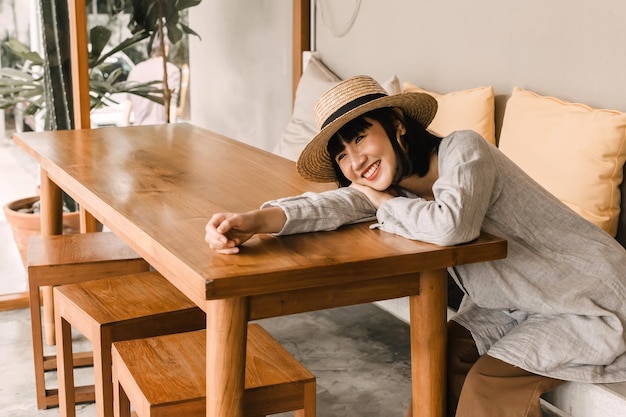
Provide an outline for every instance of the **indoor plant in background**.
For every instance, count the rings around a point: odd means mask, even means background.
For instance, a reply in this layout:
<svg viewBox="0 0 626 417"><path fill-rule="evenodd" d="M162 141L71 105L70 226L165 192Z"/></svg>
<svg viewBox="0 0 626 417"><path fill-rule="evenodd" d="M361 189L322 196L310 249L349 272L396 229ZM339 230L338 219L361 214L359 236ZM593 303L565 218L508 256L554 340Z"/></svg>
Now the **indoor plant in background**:
<svg viewBox="0 0 626 417"><path fill-rule="evenodd" d="M171 45L179 44L184 39L184 35L191 35L200 36L187 25L184 18L186 9L200 4L201 0L178 0L174 1L158 0L131 0L133 7L130 17L129 28L132 34L147 34L149 38L147 50L149 57L153 46L154 40L158 39L158 47L160 51L160 56L166 57L165 37L167 37ZM163 77L162 81L163 91L163 103L165 107L165 113L168 123L170 122L171 90L168 84L167 62L163 58Z"/></svg>
<svg viewBox="0 0 626 417"><path fill-rule="evenodd" d="M89 52L90 104L91 109L110 104L112 94L119 93L137 94L165 105L169 116L170 92L167 83L167 72L164 73L163 88L156 88L157 81L132 85L120 80L121 70L108 68L107 57L147 40L149 53L154 40L159 39L159 49L165 50L165 35L173 45L181 41L184 34L198 35L184 23L183 15L187 8L197 5L202 0L132 0L129 28L133 35L105 53L105 48L111 36L111 31L104 26L96 26L89 31L91 48ZM45 59L15 40L11 40L7 45L22 61L20 68L0 68L0 108L4 109L22 105L26 116L43 115L45 122L44 130L68 129L72 127L70 105L71 95L68 90L66 59L67 51L60 47L57 19L58 8L68 7L62 2L39 0L44 26L53 29L44 31ZM29 208L38 198L33 197L8 203L4 207L5 216L10 224L24 264L28 239L31 235L40 233L38 214ZM78 231L78 215L76 204L69 197L63 196L70 213L64 214L64 232ZM125 9L118 1L113 3L117 8L109 8L114 13L119 13Z"/></svg>
<svg viewBox="0 0 626 417"><path fill-rule="evenodd" d="M0 68L0 109L12 108L37 124L43 119L43 130L51 130L59 125L58 115L48 110L44 65L45 61L39 54L30 50L14 38L3 43L21 62L18 68ZM112 69L105 59L111 54L103 55L102 51L112 33L106 27L96 26L90 32L90 39L92 43L92 53L90 57L90 105L92 109L111 104L111 93L126 93L137 94L159 102L163 100L162 90L154 86L155 82L144 83L131 86L120 80L121 68ZM38 212L39 197L35 196L10 202L3 206L4 214L10 226L22 260L25 265L29 237L40 234L40 220ZM75 233L79 231L79 214L75 202L64 194L65 212L63 216L64 233ZM120 47L138 42L142 39L140 35L125 41Z"/></svg>

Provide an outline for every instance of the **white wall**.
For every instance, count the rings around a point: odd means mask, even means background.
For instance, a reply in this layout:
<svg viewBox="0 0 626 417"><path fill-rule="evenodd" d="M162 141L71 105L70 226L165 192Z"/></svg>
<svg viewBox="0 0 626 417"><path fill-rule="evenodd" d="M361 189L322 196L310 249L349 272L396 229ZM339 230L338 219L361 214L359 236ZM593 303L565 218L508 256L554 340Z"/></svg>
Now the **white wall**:
<svg viewBox="0 0 626 417"><path fill-rule="evenodd" d="M272 150L288 122L291 113L292 81L291 51L292 45L292 5L290 1L263 0L204 0L190 10L190 26L201 35L201 41L192 36L190 40L190 80L191 122L195 124L266 150Z"/></svg>
<svg viewBox="0 0 626 417"><path fill-rule="evenodd" d="M361 0L361 6L352 29L343 37L336 37L329 28L344 29L358 0L335 1L317 0L315 45L323 60L335 72L343 78L363 72L384 80L394 73L400 78L441 93L484 85L493 85L497 96L497 120L501 119L506 99L515 85L545 94L598 107L626 110L626 3L622 0L527 0L522 2L510 0L445 0L434 2L407 0ZM202 36L202 40L191 37L191 118L193 123L271 151L288 121L291 108L291 54L292 2L284 0L205 0L190 10L190 25Z"/></svg>
<svg viewBox="0 0 626 417"><path fill-rule="evenodd" d="M359 13L351 31L344 37L337 37L322 23L320 6L326 5L327 25L341 26L350 16L356 0L342 2L318 1L316 46L323 59L333 71L343 78L363 72L385 80L393 72L403 81L410 81L425 88L442 93L485 85L493 85L500 105L498 112L502 116L502 106L515 85L542 93L595 106L626 111L626 3L622 0L528 0L522 1L464 0L420 1L410 0L362 0Z"/></svg>

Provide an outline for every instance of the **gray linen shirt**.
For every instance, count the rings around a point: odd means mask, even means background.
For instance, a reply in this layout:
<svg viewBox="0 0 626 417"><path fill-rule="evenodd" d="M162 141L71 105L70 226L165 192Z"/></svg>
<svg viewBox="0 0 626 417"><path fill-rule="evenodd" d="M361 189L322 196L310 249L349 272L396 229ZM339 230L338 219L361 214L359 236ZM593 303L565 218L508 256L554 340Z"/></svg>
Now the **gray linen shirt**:
<svg viewBox="0 0 626 417"><path fill-rule="evenodd" d="M263 206L280 206L285 211L287 222L279 234L288 234L335 229L344 224L371 219L375 215L378 221L373 227L408 238L443 245L453 245L476 239L482 230L506 239L508 243L508 257L502 260L457 266L450 271L466 294L454 320L471 331L479 351L534 373L565 380L587 382L626 382L626 252L615 239L571 210L529 177L496 148L471 130L452 133L442 140L438 154L439 176L433 187L434 201L429 201L408 193L385 202L377 211L363 194L348 187L317 194L311 193L267 202Z"/></svg>

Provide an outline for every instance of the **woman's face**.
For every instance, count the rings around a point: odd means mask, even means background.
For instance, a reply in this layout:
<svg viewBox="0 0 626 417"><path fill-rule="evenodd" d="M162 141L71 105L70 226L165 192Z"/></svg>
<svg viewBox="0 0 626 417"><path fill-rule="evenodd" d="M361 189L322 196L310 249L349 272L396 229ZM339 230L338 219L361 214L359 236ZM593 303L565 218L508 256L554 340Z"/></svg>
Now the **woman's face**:
<svg viewBox="0 0 626 417"><path fill-rule="evenodd" d="M344 176L350 181L359 184L368 186L376 190L383 191L391 186L395 177L398 168L395 152L385 131L381 124L373 119L365 118L372 125L359 134L349 143L344 143L345 147L343 151L339 152L335 159Z"/></svg>

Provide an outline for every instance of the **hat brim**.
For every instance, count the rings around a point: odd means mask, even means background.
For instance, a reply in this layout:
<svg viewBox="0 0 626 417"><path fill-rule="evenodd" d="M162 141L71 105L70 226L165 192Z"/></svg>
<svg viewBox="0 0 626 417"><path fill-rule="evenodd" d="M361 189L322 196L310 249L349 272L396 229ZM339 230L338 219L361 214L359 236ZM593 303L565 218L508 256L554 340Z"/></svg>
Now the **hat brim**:
<svg viewBox="0 0 626 417"><path fill-rule="evenodd" d="M297 171L303 178L316 182L333 182L337 180L330 156L327 150L327 145L330 138L344 125L355 118L375 109L386 107L396 107L401 109L405 116L411 117L425 128L432 122L437 110L437 102L435 98L425 93L412 92L385 96L368 102L341 115L324 127L305 147L301 153L296 164Z"/></svg>

